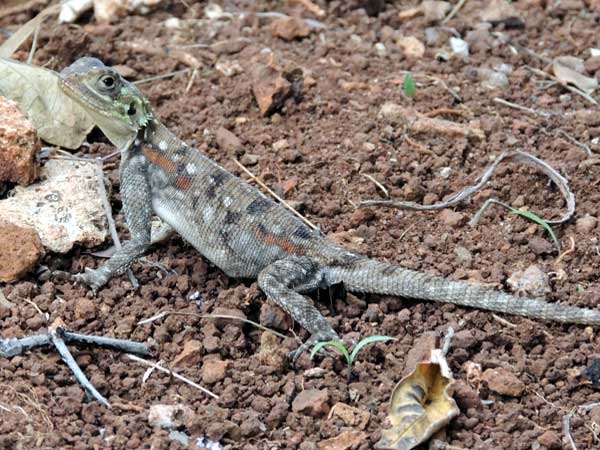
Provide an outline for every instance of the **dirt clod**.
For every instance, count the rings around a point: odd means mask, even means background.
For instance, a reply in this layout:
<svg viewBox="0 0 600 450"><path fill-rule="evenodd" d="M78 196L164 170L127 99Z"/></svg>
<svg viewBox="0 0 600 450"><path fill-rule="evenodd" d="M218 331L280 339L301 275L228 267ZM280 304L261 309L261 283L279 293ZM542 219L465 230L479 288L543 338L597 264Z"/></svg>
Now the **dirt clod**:
<svg viewBox="0 0 600 450"><path fill-rule="evenodd" d="M498 368L496 369L488 369L482 374L482 378L487 384L490 390L499 394L514 397L519 397L522 395L526 388L525 384L511 372L509 370L502 368Z"/></svg>
<svg viewBox="0 0 600 450"><path fill-rule="evenodd" d="M44 254L44 250L41 241L37 232L31 228L17 226L8 222L0 221L0 282L13 282L21 278L35 267Z"/></svg>

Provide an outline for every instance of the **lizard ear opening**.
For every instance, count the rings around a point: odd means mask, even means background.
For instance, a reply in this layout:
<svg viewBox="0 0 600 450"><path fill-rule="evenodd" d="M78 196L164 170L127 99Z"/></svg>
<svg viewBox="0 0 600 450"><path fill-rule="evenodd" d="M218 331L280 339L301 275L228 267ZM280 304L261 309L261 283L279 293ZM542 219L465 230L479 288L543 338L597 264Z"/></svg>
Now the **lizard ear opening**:
<svg viewBox="0 0 600 450"><path fill-rule="evenodd" d="M130 117L131 116L135 115L137 111L134 103L133 102L129 104L129 109L128 107L127 113Z"/></svg>

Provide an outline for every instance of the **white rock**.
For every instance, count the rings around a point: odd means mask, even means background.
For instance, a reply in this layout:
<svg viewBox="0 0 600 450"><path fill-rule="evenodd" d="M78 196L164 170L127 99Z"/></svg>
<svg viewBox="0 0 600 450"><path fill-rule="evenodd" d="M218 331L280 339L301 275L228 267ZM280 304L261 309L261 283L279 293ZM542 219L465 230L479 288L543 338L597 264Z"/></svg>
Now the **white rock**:
<svg viewBox="0 0 600 450"><path fill-rule="evenodd" d="M94 164L61 160L50 160L41 168L41 181L27 187L16 187L10 197L0 201L0 218L19 226L29 226L37 231L45 248L60 253L68 252L76 243L90 248L101 244L107 238L107 222L98 192L98 184Z"/></svg>
<svg viewBox="0 0 600 450"><path fill-rule="evenodd" d="M94 6L94 14L97 21L103 23L108 23L118 17L133 13L143 14L147 14L153 10L166 3L166 0L93 0Z"/></svg>
<svg viewBox="0 0 600 450"><path fill-rule="evenodd" d="M533 297L543 297L550 293L551 289L549 285L548 275L537 265L531 265L524 271L516 271L508 278L507 283L513 291L527 294Z"/></svg>
<svg viewBox="0 0 600 450"><path fill-rule="evenodd" d="M234 60L229 61L220 61L215 64L215 69L220 73L226 77L231 77L238 74L242 73L244 70L238 61Z"/></svg>
<svg viewBox="0 0 600 450"><path fill-rule="evenodd" d="M93 7L93 0L68 0L63 2L61 6L58 21L59 19L59 23L72 23L76 21L82 14Z"/></svg>
<svg viewBox="0 0 600 450"><path fill-rule="evenodd" d="M600 56L600 49L596 48L590 48L590 55L593 57Z"/></svg>
<svg viewBox="0 0 600 450"><path fill-rule="evenodd" d="M454 54L461 57L465 58L469 56L469 46L467 42L461 39L454 37L450 37L450 45Z"/></svg>
<svg viewBox="0 0 600 450"><path fill-rule="evenodd" d="M148 423L153 427L158 427L168 429L177 428L185 424L186 420L194 415L191 408L182 404L171 405L157 404L150 407L148 415Z"/></svg>
<svg viewBox="0 0 600 450"><path fill-rule="evenodd" d="M380 42L379 42L374 45L376 53L380 57L385 57L387 54L387 50L384 44Z"/></svg>
<svg viewBox="0 0 600 450"><path fill-rule="evenodd" d="M451 167L446 166L446 167L441 168L439 172L441 177L446 179L449 178L450 175L452 171Z"/></svg>

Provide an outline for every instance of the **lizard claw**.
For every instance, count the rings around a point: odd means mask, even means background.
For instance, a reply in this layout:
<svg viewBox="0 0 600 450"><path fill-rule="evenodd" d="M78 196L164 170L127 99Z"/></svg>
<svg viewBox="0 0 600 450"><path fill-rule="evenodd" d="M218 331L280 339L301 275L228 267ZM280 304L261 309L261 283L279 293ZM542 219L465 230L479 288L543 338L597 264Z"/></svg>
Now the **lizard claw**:
<svg viewBox="0 0 600 450"><path fill-rule="evenodd" d="M339 336L332 330L324 332L319 332L314 334L306 341L302 344L295 350L288 354L292 361L292 366L295 367L298 359L304 352L315 345L320 342L333 341L337 341L341 342Z"/></svg>

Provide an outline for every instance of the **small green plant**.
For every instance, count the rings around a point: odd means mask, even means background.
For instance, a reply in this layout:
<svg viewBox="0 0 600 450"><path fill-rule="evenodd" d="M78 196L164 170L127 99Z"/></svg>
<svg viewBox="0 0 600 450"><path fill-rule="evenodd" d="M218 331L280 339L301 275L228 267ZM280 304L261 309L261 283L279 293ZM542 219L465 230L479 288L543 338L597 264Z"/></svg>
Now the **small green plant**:
<svg viewBox="0 0 600 450"><path fill-rule="evenodd" d="M511 208L511 213L519 215L528 219L538 224L544 228L548 232L552 239L558 251L560 252L560 243L557 238L553 230L549 224L541 218L535 214L531 212L523 210Z"/></svg>
<svg viewBox="0 0 600 450"><path fill-rule="evenodd" d="M396 339L389 336L375 335L363 339L357 343L352 352L349 352L347 348L339 341L325 341L317 343L313 348L310 355L311 359L313 359L317 352L326 347L332 347L339 351L344 357L347 363L348 373L350 375L355 360L357 355L366 345L377 342L384 342Z"/></svg>
<svg viewBox="0 0 600 450"><path fill-rule="evenodd" d="M416 92L416 84L413 76L409 73L405 75L403 83L403 89L404 93L407 97L412 98L415 96Z"/></svg>

